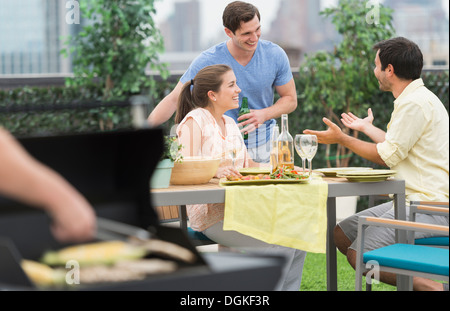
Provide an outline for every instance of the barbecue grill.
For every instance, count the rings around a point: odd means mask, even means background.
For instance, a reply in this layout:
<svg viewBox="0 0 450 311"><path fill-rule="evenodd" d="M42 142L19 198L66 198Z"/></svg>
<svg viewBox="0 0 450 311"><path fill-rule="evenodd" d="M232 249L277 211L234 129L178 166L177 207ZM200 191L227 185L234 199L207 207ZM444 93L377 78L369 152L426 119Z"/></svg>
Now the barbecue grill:
<svg viewBox="0 0 450 311"><path fill-rule="evenodd" d="M160 128L126 130L98 133L86 133L19 138L19 141L30 154L62 175L84 195L93 206L98 216L147 230L151 237L175 243L192 251L197 257L196 262L180 264L175 272L148 276L144 280L75 286L72 290L253 290L272 290L279 279L284 261L284 257L229 253L221 253L200 254L186 236L180 229L160 225L157 215L151 204L151 193L149 189L149 180L162 152L163 144L163 133ZM57 250L68 245L60 243L54 239L49 229L50 219L45 212L0 196L0 290L36 290L20 267L20 259L25 258L37 261L46 250Z"/></svg>

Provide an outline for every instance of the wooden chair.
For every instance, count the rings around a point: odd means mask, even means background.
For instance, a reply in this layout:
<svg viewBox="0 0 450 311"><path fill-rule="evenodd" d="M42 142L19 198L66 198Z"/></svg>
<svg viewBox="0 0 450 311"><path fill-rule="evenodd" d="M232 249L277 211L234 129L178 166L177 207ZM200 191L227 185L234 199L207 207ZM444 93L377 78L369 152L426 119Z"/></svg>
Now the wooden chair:
<svg viewBox="0 0 450 311"><path fill-rule="evenodd" d="M409 221L416 221L416 215L420 213L424 214L435 215L439 215L443 216L448 215L449 202L442 202L420 201L410 201L410 210ZM449 248L449 238L444 236L441 237L436 237L416 239L415 244L421 245L425 245L437 247ZM379 200L390 200L389 195L385 194L386 195L379 195L369 196L369 208L375 206L375 202ZM409 232L410 236L414 232ZM446 207L447 211L444 211Z"/></svg>
<svg viewBox="0 0 450 311"><path fill-rule="evenodd" d="M449 212L449 202L439 202L417 201L410 201L410 215L409 220L415 222L416 220L416 215L420 213L425 214L443 216L448 216ZM435 237L415 239L413 244L420 245L425 245L429 246L445 248L449 248L449 236L437 236ZM415 232L409 232L409 239L412 240Z"/></svg>
<svg viewBox="0 0 450 311"><path fill-rule="evenodd" d="M355 289L358 291L362 290L362 277L364 272L371 273L366 278L366 289L370 290L371 286L370 276L378 270L397 274L397 290L412 290L412 280L413 276L418 276L436 280L449 281L449 249L437 248L414 244L409 235L407 243L398 243L363 253L364 245L364 237L365 229L369 226L377 226L401 230L427 232L449 237L449 227L406 221L387 219L372 217L360 217L358 224L357 251L355 281ZM403 280L401 276L406 276L406 283ZM370 265L370 270L366 267Z"/></svg>

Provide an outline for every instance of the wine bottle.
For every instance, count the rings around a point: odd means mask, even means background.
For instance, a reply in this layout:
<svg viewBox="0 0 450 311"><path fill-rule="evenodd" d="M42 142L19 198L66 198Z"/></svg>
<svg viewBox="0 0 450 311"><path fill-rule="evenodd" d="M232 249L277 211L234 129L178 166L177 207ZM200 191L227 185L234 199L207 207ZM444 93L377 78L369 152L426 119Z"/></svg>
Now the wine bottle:
<svg viewBox="0 0 450 311"><path fill-rule="evenodd" d="M243 97L242 99L242 103L239 111L238 114L239 117L245 114L250 113L250 109L248 107L248 101L247 97ZM246 134L243 134L243 139L246 140L248 139L248 133L244 133ZM243 122L244 121L240 121L239 123Z"/></svg>
<svg viewBox="0 0 450 311"><path fill-rule="evenodd" d="M294 169L294 150L293 139L289 132L288 127L288 115L284 113L281 117L281 132L278 138L278 168L282 168L286 167Z"/></svg>

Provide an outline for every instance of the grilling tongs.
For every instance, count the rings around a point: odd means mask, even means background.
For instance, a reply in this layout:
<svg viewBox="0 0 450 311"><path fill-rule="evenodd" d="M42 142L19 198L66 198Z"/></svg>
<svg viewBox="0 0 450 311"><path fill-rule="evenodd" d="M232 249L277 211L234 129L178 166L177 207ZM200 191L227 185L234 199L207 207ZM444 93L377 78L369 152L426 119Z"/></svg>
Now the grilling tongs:
<svg viewBox="0 0 450 311"><path fill-rule="evenodd" d="M195 262L197 259L197 255L190 250L175 243L170 242L157 239L155 239L155 234L141 228L135 226L104 218L98 217L97 220L97 232L96 237L100 240L120 240L128 242L132 241L144 247L146 250L156 254L160 254L186 262L191 263Z"/></svg>
<svg viewBox="0 0 450 311"><path fill-rule="evenodd" d="M127 241L131 238L136 238L140 240L144 240L152 238L150 232L144 229L138 227L113 220L108 219L100 217L97 217L97 227L96 238L100 240L118 240Z"/></svg>

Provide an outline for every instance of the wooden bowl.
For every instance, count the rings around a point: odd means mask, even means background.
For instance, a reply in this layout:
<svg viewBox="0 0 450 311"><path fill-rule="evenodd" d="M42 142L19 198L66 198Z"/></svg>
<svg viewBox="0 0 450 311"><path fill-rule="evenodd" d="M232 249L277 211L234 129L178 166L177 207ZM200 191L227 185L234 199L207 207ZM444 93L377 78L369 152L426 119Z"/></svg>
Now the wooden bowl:
<svg viewBox="0 0 450 311"><path fill-rule="evenodd" d="M173 167L171 176L170 183L176 185L188 185L201 184L208 183L215 175L220 163L220 159L192 157L193 158L183 158L182 162L180 163L175 162Z"/></svg>

